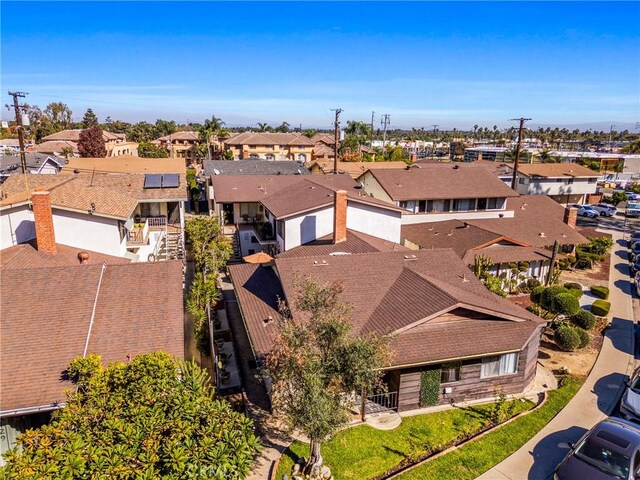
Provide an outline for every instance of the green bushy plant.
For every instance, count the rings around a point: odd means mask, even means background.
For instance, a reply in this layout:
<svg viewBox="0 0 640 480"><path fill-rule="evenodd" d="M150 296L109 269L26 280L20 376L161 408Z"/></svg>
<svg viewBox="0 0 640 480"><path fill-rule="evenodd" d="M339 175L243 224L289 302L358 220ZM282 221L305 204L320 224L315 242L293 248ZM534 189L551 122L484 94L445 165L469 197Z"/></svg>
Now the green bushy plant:
<svg viewBox="0 0 640 480"><path fill-rule="evenodd" d="M599 316L605 316L610 312L611 303L607 301L601 299L594 301L591 307L591 311L594 315Z"/></svg>
<svg viewBox="0 0 640 480"><path fill-rule="evenodd" d="M533 288L531 293L530 296L531 301L535 303L540 303L541 296L545 289L545 287L543 286L538 286Z"/></svg>
<svg viewBox="0 0 640 480"><path fill-rule="evenodd" d="M587 331L579 327L574 327L579 338L580 342L578 346L578 350L584 348L589 345L590 341L590 337Z"/></svg>
<svg viewBox="0 0 640 480"><path fill-rule="evenodd" d="M567 351L573 351L579 348L582 340L579 333L577 331L576 327L566 323L561 323L556 329L554 333L554 340L560 349Z"/></svg>
<svg viewBox="0 0 640 480"><path fill-rule="evenodd" d="M570 290L573 289L577 289L582 290L582 285L576 282L565 282L563 286L568 289Z"/></svg>
<svg viewBox="0 0 640 480"><path fill-rule="evenodd" d="M542 293L540 297L540 305L547 310L552 311L556 311L555 299L558 295L570 293L569 290L561 286L555 286L547 287Z"/></svg>
<svg viewBox="0 0 640 480"><path fill-rule="evenodd" d="M590 330L594 328L596 324L597 320L594 314L584 309L580 309L576 314L572 316L572 320L574 324L586 330Z"/></svg>
<svg viewBox="0 0 640 480"><path fill-rule="evenodd" d="M577 314L580 310L580 306L577 298L570 292L565 293L561 293L557 295L553 298L553 309L556 313L568 316L570 317Z"/></svg>
<svg viewBox="0 0 640 480"><path fill-rule="evenodd" d="M593 285L595 286L591 286L590 291L596 296L601 299L605 300L608 298L609 294L609 288L605 286L601 286Z"/></svg>

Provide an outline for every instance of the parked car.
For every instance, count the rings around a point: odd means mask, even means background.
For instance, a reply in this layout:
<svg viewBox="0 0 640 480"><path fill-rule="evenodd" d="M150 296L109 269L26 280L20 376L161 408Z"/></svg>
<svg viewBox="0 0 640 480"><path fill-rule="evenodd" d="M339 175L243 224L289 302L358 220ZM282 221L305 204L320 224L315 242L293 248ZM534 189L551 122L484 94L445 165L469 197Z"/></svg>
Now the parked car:
<svg viewBox="0 0 640 480"><path fill-rule="evenodd" d="M635 257L631 263L630 267L630 271L632 275L634 275L639 272L640 272L640 257Z"/></svg>
<svg viewBox="0 0 640 480"><path fill-rule="evenodd" d="M604 203L598 203L590 206L597 211L598 211L601 216L612 216L616 215L617 211L616 207L610 204Z"/></svg>
<svg viewBox="0 0 640 480"><path fill-rule="evenodd" d="M595 218L599 216L601 214L595 209L589 205L580 205L578 211L578 215L587 217L591 218Z"/></svg>
<svg viewBox="0 0 640 480"><path fill-rule="evenodd" d="M600 422L589 431L574 445L570 445L570 451L556 469L554 473L554 480L573 480L577 479L590 480L609 480L613 479L634 480L639 479L640 459L640 426L626 420L614 418L609 418Z"/></svg>
<svg viewBox="0 0 640 480"><path fill-rule="evenodd" d="M625 211L625 215L629 217L636 217L640 216L640 203L628 203Z"/></svg>
<svg viewBox="0 0 640 480"><path fill-rule="evenodd" d="M626 195L629 201L637 201L640 197L639 195L633 192L627 191L625 191L625 195Z"/></svg>
<svg viewBox="0 0 640 480"><path fill-rule="evenodd" d="M636 259L640 254L640 241L635 241L629 246L630 254L629 252L630 261L634 263L635 263Z"/></svg>
<svg viewBox="0 0 640 480"><path fill-rule="evenodd" d="M634 279L635 279L635 287L636 293L639 297L640 295L640 271L636 271Z"/></svg>
<svg viewBox="0 0 640 480"><path fill-rule="evenodd" d="M625 383L626 387L625 391L622 396L620 404L620 415L624 418L631 421L640 422L640 367L634 371L634 372L630 379ZM636 275L635 279L637 287L638 275Z"/></svg>

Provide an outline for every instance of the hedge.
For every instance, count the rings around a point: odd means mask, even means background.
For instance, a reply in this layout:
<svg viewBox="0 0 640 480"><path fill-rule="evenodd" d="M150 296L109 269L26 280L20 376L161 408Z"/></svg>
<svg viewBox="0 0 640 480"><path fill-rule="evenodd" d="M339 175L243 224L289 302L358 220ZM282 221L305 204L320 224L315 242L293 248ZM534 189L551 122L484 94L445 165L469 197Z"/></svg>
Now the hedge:
<svg viewBox="0 0 640 480"><path fill-rule="evenodd" d="M573 351L579 348L582 342L582 339L576 327L565 323L558 326L554 333L554 340L560 349L567 351Z"/></svg>
<svg viewBox="0 0 640 480"><path fill-rule="evenodd" d="M421 374L420 403L420 407L424 407L436 405L438 404L440 394L441 368L431 368L433 369L424 370Z"/></svg>
<svg viewBox="0 0 640 480"><path fill-rule="evenodd" d="M541 294L544 292L545 288L544 286L538 286L534 288L533 289L530 295L530 297L531 301L535 303L540 303L541 299Z"/></svg>
<svg viewBox="0 0 640 480"><path fill-rule="evenodd" d="M582 285L578 283L574 282L567 282L563 284L564 288L571 290L573 289L582 290Z"/></svg>
<svg viewBox="0 0 640 480"><path fill-rule="evenodd" d="M611 303L607 301L598 299L592 303L591 308L591 313L597 316L605 316L610 312Z"/></svg>
<svg viewBox="0 0 640 480"><path fill-rule="evenodd" d="M609 288L605 286L599 286L595 285L590 288L591 293L593 293L593 294L601 299L605 300L608 298L609 294Z"/></svg>
<svg viewBox="0 0 640 480"><path fill-rule="evenodd" d="M580 305L577 298L573 294L569 292L567 293L561 293L555 296L552 301L556 313L565 315L571 317L579 313L580 309Z"/></svg>
<svg viewBox="0 0 640 480"><path fill-rule="evenodd" d="M565 293L570 293L569 290L561 286L552 286L545 289L540 296L540 302L541 306L547 310L552 311L556 311L555 298L559 295Z"/></svg>
<svg viewBox="0 0 640 480"><path fill-rule="evenodd" d="M575 330L578 335L580 342L578 346L579 350L589 345L590 341L590 337L587 331L582 328L578 327L574 327Z"/></svg>
<svg viewBox="0 0 640 480"><path fill-rule="evenodd" d="M569 293L579 300L583 295L584 292L580 289L571 288L570 290L569 288Z"/></svg>
<svg viewBox="0 0 640 480"><path fill-rule="evenodd" d="M580 311L571 318L574 324L586 330L590 330L594 328L596 324L597 320L594 314L584 309L580 309Z"/></svg>

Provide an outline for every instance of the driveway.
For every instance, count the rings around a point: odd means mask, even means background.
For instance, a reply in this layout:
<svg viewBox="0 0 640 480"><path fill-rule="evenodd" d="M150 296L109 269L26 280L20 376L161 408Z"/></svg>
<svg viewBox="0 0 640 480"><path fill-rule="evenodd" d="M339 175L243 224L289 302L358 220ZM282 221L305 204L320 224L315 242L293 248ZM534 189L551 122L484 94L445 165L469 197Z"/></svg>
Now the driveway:
<svg viewBox="0 0 640 480"><path fill-rule="evenodd" d="M516 452L481 476L477 480L542 480L551 479L555 468L568 451L567 442L576 442L580 436L614 411L621 395L623 383L633 371L635 363L634 352L634 319L632 305L633 299L632 286L630 282L626 245L622 232L614 230L607 232L613 234L614 244L610 269L610 277L611 325L606 331L602 349L585 383L576 395L559 414L536 435Z"/></svg>

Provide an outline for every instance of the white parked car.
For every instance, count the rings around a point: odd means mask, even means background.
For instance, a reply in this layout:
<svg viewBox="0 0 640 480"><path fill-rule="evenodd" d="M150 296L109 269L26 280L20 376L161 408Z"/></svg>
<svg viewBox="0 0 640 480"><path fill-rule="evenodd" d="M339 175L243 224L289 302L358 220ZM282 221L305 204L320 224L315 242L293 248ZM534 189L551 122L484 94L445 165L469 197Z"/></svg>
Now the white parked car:
<svg viewBox="0 0 640 480"><path fill-rule="evenodd" d="M591 207L597 211L598 211L601 216L612 216L616 215L617 211L616 207L610 204L604 203L597 203L599 204L590 205Z"/></svg>
<svg viewBox="0 0 640 480"><path fill-rule="evenodd" d="M600 213L590 205L581 205L578 209L578 215L586 217L595 218L600 216Z"/></svg>
<svg viewBox="0 0 640 480"><path fill-rule="evenodd" d="M640 215L640 203L629 203L626 208L625 215L629 217L639 217Z"/></svg>

